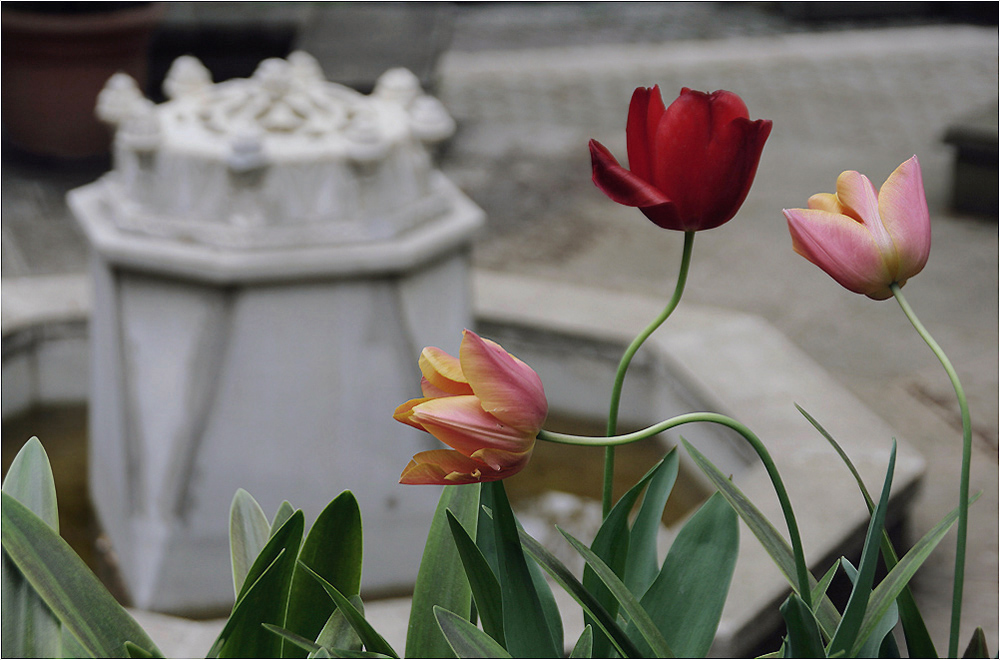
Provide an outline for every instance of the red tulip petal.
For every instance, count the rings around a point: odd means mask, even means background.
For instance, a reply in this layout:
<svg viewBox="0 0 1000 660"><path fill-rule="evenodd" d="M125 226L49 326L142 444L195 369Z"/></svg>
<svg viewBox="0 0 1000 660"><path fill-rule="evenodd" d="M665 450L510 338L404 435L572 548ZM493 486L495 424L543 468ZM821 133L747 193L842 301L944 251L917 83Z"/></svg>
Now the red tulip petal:
<svg viewBox="0 0 1000 660"><path fill-rule="evenodd" d="M648 88L639 87L634 91L630 104L626 130L629 171L648 183L652 181L652 166L654 155L652 150L653 138L665 109L659 87Z"/></svg>
<svg viewBox="0 0 1000 660"><path fill-rule="evenodd" d="M640 207L640 210L648 219L661 228L680 231L686 231L688 228L678 213L676 205L672 202L666 202L666 203L653 206Z"/></svg>
<svg viewBox="0 0 1000 660"><path fill-rule="evenodd" d="M895 276L901 282L918 273L922 270L928 259L931 241L930 221L919 161L914 156L896 168L879 190L878 206L881 219L895 246L898 257L898 267Z"/></svg>
<svg viewBox="0 0 1000 660"><path fill-rule="evenodd" d="M592 160L592 176L594 184L611 199L617 203L634 207L647 207L671 202L662 192L646 181L621 166L606 147L594 140L590 140L590 149Z"/></svg>
<svg viewBox="0 0 1000 660"><path fill-rule="evenodd" d="M436 347L425 347L421 353L419 360L419 366L424 378L437 389L453 395L471 394L472 390L461 368L459 359Z"/></svg>
<svg viewBox="0 0 1000 660"><path fill-rule="evenodd" d="M503 423L499 419L483 410L477 397L469 395L433 399L425 401L413 407L412 414L414 419L423 429L454 449L468 456L486 447L521 453L532 445L537 428L532 435Z"/></svg>
<svg viewBox="0 0 1000 660"><path fill-rule="evenodd" d="M881 300L892 295L889 286L893 281L881 251L864 225L847 216L811 209L785 209L784 213L792 237L794 250L826 272L848 290Z"/></svg>
<svg viewBox="0 0 1000 660"><path fill-rule="evenodd" d="M508 353L498 344L481 338L473 332L465 330L460 349L460 358L463 370L475 394L480 400L482 409L517 430L534 436L541 427L547 415L547 402L540 378L528 365Z"/></svg>

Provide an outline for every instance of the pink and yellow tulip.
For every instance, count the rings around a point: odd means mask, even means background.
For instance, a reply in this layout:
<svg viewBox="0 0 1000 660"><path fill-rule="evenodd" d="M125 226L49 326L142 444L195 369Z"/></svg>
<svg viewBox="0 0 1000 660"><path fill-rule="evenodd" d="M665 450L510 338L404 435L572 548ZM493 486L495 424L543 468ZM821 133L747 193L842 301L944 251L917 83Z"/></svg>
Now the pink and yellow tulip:
<svg viewBox="0 0 1000 660"><path fill-rule="evenodd" d="M400 484L461 484L494 481L516 474L528 463L536 437L547 415L547 403L541 381L530 367L505 351L500 345L465 330L458 359L435 347L425 347L420 357L422 398L410 400L396 408L394 419L431 434L452 448L417 453L403 471Z"/></svg>
<svg viewBox="0 0 1000 660"><path fill-rule="evenodd" d="M891 174L877 193L869 179L856 171L845 171L838 177L836 194L820 193L808 198L808 209L784 209L795 251L825 271L845 288L877 300L892 297L891 284L900 286L923 269L929 254L931 238L929 214L918 159L914 155Z"/></svg>

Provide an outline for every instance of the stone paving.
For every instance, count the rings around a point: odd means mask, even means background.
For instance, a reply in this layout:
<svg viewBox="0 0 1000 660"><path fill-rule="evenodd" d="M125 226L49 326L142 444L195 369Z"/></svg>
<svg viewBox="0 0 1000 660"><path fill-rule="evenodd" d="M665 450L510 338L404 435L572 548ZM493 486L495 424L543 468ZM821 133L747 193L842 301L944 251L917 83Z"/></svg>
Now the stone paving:
<svg viewBox="0 0 1000 660"><path fill-rule="evenodd" d="M699 235L685 301L762 315L876 412L925 456L930 467L910 528L915 539L955 504L960 433L948 380L892 301L877 303L845 291L791 251L781 207L801 206L812 192L831 191L839 171L858 168L877 184L914 152L920 157L933 221L933 248L927 268L904 289L911 303L954 362L968 394L974 423L973 489L984 493L973 509L962 642L976 625L984 625L992 652L997 651L998 587L998 219L963 216L948 210L952 151L940 141L950 121L997 102L997 35L995 27L937 25L923 17L901 17L877 32L865 21L808 26L766 10L767 3L667 3L518 6L488 3L456 6L452 46L438 65L438 93L459 122L459 132L443 155L444 170L486 210L491 224L473 254L477 268L665 297L672 290L681 237L655 228L638 213L609 202L591 185L586 141L593 136L624 159L624 120L632 87L660 83L668 102L680 87L735 90L745 98L752 116L775 120L755 184L738 218L725 227ZM99 170L80 173L14 166L5 160L3 169L2 268L5 295L11 278L84 272L87 251L60 198L65 191L95 178ZM946 639L953 541L949 536L913 582L935 638ZM837 420L823 420L836 435Z"/></svg>

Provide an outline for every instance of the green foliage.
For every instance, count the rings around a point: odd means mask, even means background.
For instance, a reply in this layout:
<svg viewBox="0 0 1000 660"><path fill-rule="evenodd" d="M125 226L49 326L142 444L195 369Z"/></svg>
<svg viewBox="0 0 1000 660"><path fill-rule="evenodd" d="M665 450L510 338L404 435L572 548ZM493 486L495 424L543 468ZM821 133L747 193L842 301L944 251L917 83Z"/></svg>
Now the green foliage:
<svg viewBox="0 0 1000 660"><path fill-rule="evenodd" d="M908 585L906 585L897 598L897 603L905 640L910 657L935 658L939 656ZM874 512L875 505L858 471L845 451L827 430L805 410L796 404L798 410L828 442L838 454L856 481L870 513ZM883 531L881 539L882 556L887 569L891 570L898 561L898 557L887 532Z"/></svg>
<svg viewBox="0 0 1000 660"><path fill-rule="evenodd" d="M653 583L639 601L669 645L679 657L706 657L714 639L735 567L738 551L739 528L737 515L722 496L716 492L681 529L671 547L661 570ZM643 651L651 651L637 638L636 642Z"/></svg>
<svg viewBox="0 0 1000 660"><path fill-rule="evenodd" d="M542 657L553 658L563 656L561 645L554 638L533 579L520 542L518 529L501 480L482 485L487 505L492 507L492 530L496 545L497 575L500 584L503 607L503 617L507 651L514 657Z"/></svg>
<svg viewBox="0 0 1000 660"><path fill-rule="evenodd" d="M462 617L435 605L433 612L441 630L457 658L496 658L500 659L513 657L502 646L489 635L479 629Z"/></svg>
<svg viewBox="0 0 1000 660"><path fill-rule="evenodd" d="M2 554L2 616L4 623L4 633L2 637L2 657L54 657L61 653L61 623L31 586L4 550ZM33 436L20 451L12 463L2 484L2 491L21 502L58 534L58 516L55 487L48 458L39 440Z"/></svg>
<svg viewBox="0 0 1000 660"><path fill-rule="evenodd" d="M476 530L481 487L477 485L445 486L431 523L415 585L408 628L405 655L410 658L433 657L453 657L453 651L441 632L433 613L434 606L471 618L472 592L450 529L447 514L449 510L465 529Z"/></svg>

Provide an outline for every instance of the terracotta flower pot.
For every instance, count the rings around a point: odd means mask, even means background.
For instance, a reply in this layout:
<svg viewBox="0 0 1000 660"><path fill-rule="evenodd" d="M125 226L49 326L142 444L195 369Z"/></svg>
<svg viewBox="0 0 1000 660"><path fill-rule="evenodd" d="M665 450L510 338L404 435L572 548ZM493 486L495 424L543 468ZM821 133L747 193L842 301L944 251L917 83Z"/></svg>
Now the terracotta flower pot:
<svg viewBox="0 0 1000 660"><path fill-rule="evenodd" d="M163 16L164 8L158 3L123 3L117 8L111 3L74 3L80 5L91 5L91 11L27 11L24 6L38 3L4 3L2 11L2 118L5 139L15 148L36 155L64 158L81 158L105 154L109 149L111 132L97 120L94 113L97 95L110 76L118 71L125 71L143 85L146 77L148 44L153 30Z"/></svg>

